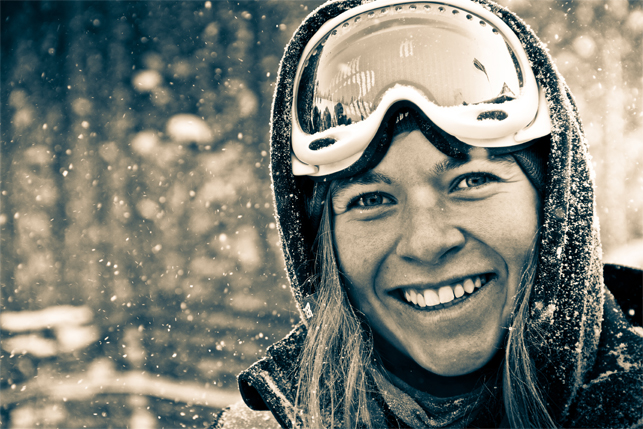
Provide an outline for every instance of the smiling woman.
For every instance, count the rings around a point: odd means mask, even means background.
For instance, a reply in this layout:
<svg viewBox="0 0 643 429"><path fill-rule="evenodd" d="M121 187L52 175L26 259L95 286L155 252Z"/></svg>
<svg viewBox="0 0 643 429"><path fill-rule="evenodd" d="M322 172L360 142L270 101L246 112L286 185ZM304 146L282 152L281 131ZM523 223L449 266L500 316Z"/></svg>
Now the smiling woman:
<svg viewBox="0 0 643 429"><path fill-rule="evenodd" d="M450 0L418 2L378 0L371 2L337 1L322 6L301 25L284 55L273 107L271 168L278 223L292 287L304 320L288 337L272 346L266 357L238 376L244 402L219 415L215 427L427 427L629 427L641 422L642 331L635 321L640 309L640 271L602 264L587 145L573 99L537 37L514 14L487 1Z"/></svg>

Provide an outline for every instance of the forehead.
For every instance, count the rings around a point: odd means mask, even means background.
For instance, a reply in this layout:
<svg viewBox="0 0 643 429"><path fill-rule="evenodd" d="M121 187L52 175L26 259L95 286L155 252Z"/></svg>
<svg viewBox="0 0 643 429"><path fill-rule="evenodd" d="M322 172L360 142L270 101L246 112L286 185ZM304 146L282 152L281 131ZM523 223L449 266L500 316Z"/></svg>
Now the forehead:
<svg viewBox="0 0 643 429"><path fill-rule="evenodd" d="M353 185L376 183L392 184L394 177L404 177L415 171L420 171L431 176L438 176L464 166L470 163L474 163L479 167L486 165L510 164L515 166L515 160L510 154L492 155L487 149L468 146L467 152L460 152L457 157L448 156L438 149L418 130L403 132L395 135L387 152L379 164L372 169L356 175L336 181L334 188L343 188Z"/></svg>

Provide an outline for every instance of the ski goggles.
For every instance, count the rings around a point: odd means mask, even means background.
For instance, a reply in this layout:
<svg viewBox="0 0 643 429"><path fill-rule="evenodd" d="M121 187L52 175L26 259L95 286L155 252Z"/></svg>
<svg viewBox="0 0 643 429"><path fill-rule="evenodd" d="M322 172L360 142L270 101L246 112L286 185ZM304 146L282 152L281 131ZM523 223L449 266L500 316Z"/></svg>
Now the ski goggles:
<svg viewBox="0 0 643 429"><path fill-rule="evenodd" d="M480 5L467 0L421 1L377 0L342 13L324 24L305 47L296 73L292 111L292 162L294 175L315 177L336 176L359 160L392 110L401 103L410 104L444 132L471 146L490 148L524 147L525 143L550 133L549 113L544 93L538 86L526 54L517 36L501 19Z"/></svg>

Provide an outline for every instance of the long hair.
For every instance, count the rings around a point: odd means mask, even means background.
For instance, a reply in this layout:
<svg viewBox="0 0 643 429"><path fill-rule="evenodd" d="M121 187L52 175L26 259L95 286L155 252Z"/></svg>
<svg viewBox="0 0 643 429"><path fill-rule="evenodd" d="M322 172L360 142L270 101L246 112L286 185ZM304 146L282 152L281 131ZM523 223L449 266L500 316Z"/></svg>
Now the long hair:
<svg viewBox="0 0 643 429"><path fill-rule="evenodd" d="M332 230L331 186L325 202L316 243L315 280L317 295L317 308L308 325L308 332L301 355L294 416L305 428L334 427L354 428L359 426L373 427L372 414L369 408L374 406L372 398L373 387L369 375L373 371L383 370L375 364L372 338L362 325L362 321L353 308L344 289L334 249ZM529 314L529 298L535 276L537 261L537 241L540 234L536 234L530 257L523 272L514 304L513 319L506 338L503 368L503 400L507 418L513 428L553 428L557 427L549 413L539 388L533 362L530 356L530 340L534 335L526 336Z"/></svg>
<svg viewBox="0 0 643 429"><path fill-rule="evenodd" d="M308 325L308 331L301 355L295 410L295 418L303 423L306 428L333 427L356 428L360 423L370 428L371 417L369 409L372 387L369 382L369 374L373 366L372 354L373 350L372 340L361 325L361 321L354 311L342 286L337 262L335 258L332 231L330 192L328 192L316 242L316 259L315 263L317 278L311 280L316 282L317 308Z"/></svg>
<svg viewBox="0 0 643 429"><path fill-rule="evenodd" d="M503 398L506 414L512 428L556 428L557 426L550 414L540 389L533 361L530 355L530 348L536 348L542 336L537 327L529 326L529 300L535 278L537 263L537 240L540 234L536 234L532 254L523 273L514 306L514 316L506 338L505 355L503 370Z"/></svg>

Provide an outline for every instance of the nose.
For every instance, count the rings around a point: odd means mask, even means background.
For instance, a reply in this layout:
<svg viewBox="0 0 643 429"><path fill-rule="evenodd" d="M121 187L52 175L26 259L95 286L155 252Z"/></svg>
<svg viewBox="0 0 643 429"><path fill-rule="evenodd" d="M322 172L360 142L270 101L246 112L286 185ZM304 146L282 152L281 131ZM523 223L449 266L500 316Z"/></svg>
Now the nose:
<svg viewBox="0 0 643 429"><path fill-rule="evenodd" d="M418 202L407 205L404 215L402 232L396 247L397 256L424 264L439 264L445 261L465 246L466 238L462 230L458 228L454 221L454 217L437 201L433 201L425 196L419 195Z"/></svg>

